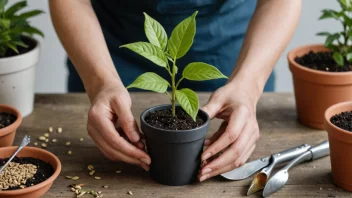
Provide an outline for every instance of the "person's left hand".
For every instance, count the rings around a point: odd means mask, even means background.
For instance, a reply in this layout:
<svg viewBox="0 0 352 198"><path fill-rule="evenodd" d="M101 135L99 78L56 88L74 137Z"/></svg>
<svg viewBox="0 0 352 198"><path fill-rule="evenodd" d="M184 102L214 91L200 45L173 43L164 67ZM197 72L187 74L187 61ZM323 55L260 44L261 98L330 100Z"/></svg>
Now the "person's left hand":
<svg viewBox="0 0 352 198"><path fill-rule="evenodd" d="M225 85L212 94L207 104L202 109L207 112L211 119L216 117L224 120L224 121L216 133L210 138L205 140L205 146L209 147L204 151L201 157L203 167L201 169L198 176L199 180L202 181L223 173L227 172L244 164L255 149L255 145L259 137L259 129L256 117L256 110L257 96L253 96L253 91L249 90L243 90L243 86Z"/></svg>

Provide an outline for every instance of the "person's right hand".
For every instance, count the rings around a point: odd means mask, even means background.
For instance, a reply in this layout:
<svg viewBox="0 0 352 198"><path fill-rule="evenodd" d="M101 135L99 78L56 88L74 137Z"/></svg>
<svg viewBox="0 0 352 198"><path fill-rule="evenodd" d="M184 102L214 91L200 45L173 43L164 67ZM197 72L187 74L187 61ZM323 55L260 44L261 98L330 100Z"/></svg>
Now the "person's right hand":
<svg viewBox="0 0 352 198"><path fill-rule="evenodd" d="M123 161L132 164L138 165L147 171L148 171L151 160L147 153L144 150L144 145L141 140L141 136L135 119L131 111L131 98L126 88L122 87L120 88L115 85L102 87L95 96L91 97L92 104L88 114L88 121L87 125L88 133L102 153L110 160L119 161ZM117 131L117 122L121 126L122 130Z"/></svg>

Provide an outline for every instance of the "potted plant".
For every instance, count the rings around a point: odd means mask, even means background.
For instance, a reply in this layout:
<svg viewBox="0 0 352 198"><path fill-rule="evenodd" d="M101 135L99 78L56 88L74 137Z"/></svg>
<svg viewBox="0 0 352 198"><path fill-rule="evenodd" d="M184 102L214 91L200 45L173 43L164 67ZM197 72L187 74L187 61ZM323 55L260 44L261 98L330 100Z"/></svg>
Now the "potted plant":
<svg viewBox="0 0 352 198"><path fill-rule="evenodd" d="M170 185L184 185L190 183L196 179L200 164L200 156L203 149L204 139L209 126L209 116L203 111L199 109L199 101L196 93L188 88L184 88L180 89L179 84L184 79L196 81L208 80L222 78L227 78L215 67L205 63L199 62L190 63L183 69L181 79L175 80L176 75L179 71L176 62L185 55L192 45L196 30L196 19L197 11L195 13L178 24L172 32L169 39L162 25L145 13L145 20L144 29L149 42L138 42L124 45L120 47L127 48L148 59L157 65L164 68L170 76L172 82L169 82L157 74L152 72L148 72L141 75L130 85L126 88L137 88L167 94L172 104L152 107L145 110L140 116L142 132L145 134L148 153L150 154L152 160L151 167L151 174L154 179L160 183ZM168 92L168 88L171 88L171 93Z"/></svg>
<svg viewBox="0 0 352 198"><path fill-rule="evenodd" d="M332 106L327 109L325 113L325 129L328 133L329 142L330 146L330 156L332 172L332 176L335 184L340 187L348 191L352 191L352 169L351 171L352 163L352 102L348 101L348 102L339 103Z"/></svg>
<svg viewBox="0 0 352 198"><path fill-rule="evenodd" d="M28 115L33 111L34 97L35 75L35 66L39 59L39 49L40 47L38 41L33 38L35 34L43 36L42 32L36 28L30 25L28 19L44 12L39 10L35 10L19 13L19 11L27 6L27 1L21 1L10 6L6 6L8 2L7 0L0 0L0 104L7 104L12 106L19 110L24 117Z"/></svg>
<svg viewBox="0 0 352 198"><path fill-rule="evenodd" d="M330 9L323 10L320 19L333 19L341 23L343 28L336 33L322 32L317 34L321 36L326 36L326 40L324 45L309 45L297 48L289 52L288 56L289 66L293 76L294 88L297 113L299 121L305 125L322 130L324 126L324 112L331 105L344 101L352 100L352 47L349 42L352 38L352 0L338 0L341 7L341 11L337 11Z"/></svg>
<svg viewBox="0 0 352 198"><path fill-rule="evenodd" d="M12 146L15 136L17 128L19 127L22 121L22 119L21 115L18 110L10 106L6 105L1 105L0 103L0 148L5 147Z"/></svg>
<svg viewBox="0 0 352 198"><path fill-rule="evenodd" d="M36 198L40 197L46 193L50 188L55 180L59 175L61 171L61 164L58 158L53 154L43 149L32 147L26 147L19 152L19 153L11 162L11 166L7 166L4 171L0 175L0 197L11 198ZM17 147L6 147L0 148L0 166L2 166L12 154L16 151ZM22 172L24 173L21 179L19 176Z"/></svg>

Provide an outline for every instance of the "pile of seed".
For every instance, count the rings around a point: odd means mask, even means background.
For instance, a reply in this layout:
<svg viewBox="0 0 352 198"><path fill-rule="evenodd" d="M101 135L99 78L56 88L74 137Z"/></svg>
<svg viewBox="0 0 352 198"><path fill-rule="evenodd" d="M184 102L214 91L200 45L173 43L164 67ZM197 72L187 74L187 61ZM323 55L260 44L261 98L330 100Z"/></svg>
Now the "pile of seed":
<svg viewBox="0 0 352 198"><path fill-rule="evenodd" d="M9 189L11 187L20 186L20 188L25 188L26 186L25 185L28 179L31 179L37 172L37 166L36 166L32 164L23 164L11 162L9 164L3 171L0 175L0 191L3 190Z"/></svg>

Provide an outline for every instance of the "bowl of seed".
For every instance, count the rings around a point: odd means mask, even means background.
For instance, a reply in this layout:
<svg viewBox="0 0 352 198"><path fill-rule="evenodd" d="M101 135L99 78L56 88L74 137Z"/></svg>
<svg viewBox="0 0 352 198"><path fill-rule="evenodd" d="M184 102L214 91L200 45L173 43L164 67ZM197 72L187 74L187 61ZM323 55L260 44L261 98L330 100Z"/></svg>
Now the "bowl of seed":
<svg viewBox="0 0 352 198"><path fill-rule="evenodd" d="M61 164L58 158L50 152L43 149L32 147L25 147L11 162L0 174L0 198L38 198L45 194L50 188L55 180L61 172ZM13 146L14 147L6 147L0 148L0 166L4 165L10 156L16 151L17 147Z"/></svg>
<svg viewBox="0 0 352 198"><path fill-rule="evenodd" d="M22 117L19 111L13 107L7 105L1 104L0 105L0 147L12 146L17 128L19 127L22 121Z"/></svg>

